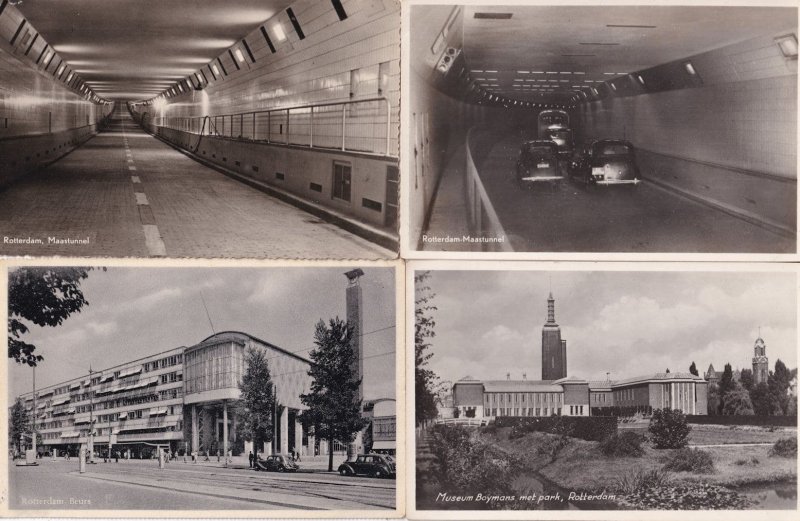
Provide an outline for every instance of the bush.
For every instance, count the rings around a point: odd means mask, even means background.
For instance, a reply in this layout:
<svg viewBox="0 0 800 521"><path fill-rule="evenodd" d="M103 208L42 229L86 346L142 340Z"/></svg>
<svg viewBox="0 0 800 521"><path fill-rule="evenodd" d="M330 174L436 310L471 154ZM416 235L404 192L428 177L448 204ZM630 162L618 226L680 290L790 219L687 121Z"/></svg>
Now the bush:
<svg viewBox="0 0 800 521"><path fill-rule="evenodd" d="M645 441L645 437L632 431L626 431L621 433L616 433L608 437L601 442L599 447L602 453L607 456L622 457L640 457L644 454L644 450L640 445Z"/></svg>
<svg viewBox="0 0 800 521"><path fill-rule="evenodd" d="M755 457L751 457L749 460L745 459L737 459L734 463L735 465L742 466L746 465L755 466L760 464L760 463L759 459Z"/></svg>
<svg viewBox="0 0 800 521"><path fill-rule="evenodd" d="M675 449L685 447L688 443L688 438L691 428L688 424L685 416L682 411L665 408L654 410L648 429L652 436L652 440L656 448L661 449Z"/></svg>
<svg viewBox="0 0 800 521"><path fill-rule="evenodd" d="M678 472L682 471L696 473L713 473L714 469L713 458L709 452L698 449L683 448L677 451L666 459L666 463L664 469Z"/></svg>
<svg viewBox="0 0 800 521"><path fill-rule="evenodd" d="M782 438L775 442L768 455L790 458L796 458L797 454L797 438Z"/></svg>
<svg viewBox="0 0 800 521"><path fill-rule="evenodd" d="M622 475L622 477L618 478L614 484L614 490L624 494L632 494L638 491L651 489L665 487L671 484L672 478L671 474L664 470L657 468L648 469L638 468Z"/></svg>
<svg viewBox="0 0 800 521"><path fill-rule="evenodd" d="M591 441L601 441L605 438L616 433L617 429L617 420L613 417L601 417L597 416L585 417L558 416L542 417L510 417L504 416L496 418L495 423L497 427L512 427L509 436L512 439L518 438L530 432L543 432L573 437Z"/></svg>

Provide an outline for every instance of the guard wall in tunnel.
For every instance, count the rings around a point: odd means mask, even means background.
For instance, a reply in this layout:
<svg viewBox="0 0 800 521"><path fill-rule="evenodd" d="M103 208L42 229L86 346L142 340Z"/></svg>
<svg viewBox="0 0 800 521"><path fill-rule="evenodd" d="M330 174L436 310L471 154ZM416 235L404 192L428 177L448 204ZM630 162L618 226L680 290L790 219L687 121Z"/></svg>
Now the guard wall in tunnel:
<svg viewBox="0 0 800 521"><path fill-rule="evenodd" d="M74 74L67 84L71 69L65 66L59 75L62 63L60 57L12 5L6 4L0 15L0 187L61 157L95 134L98 122L112 111L114 104L96 103L77 87L79 78Z"/></svg>
<svg viewBox="0 0 800 521"><path fill-rule="evenodd" d="M583 104L574 111L577 129L583 138L620 137L630 139L636 147L642 175L646 178L717 207L785 233L793 233L796 227L797 97L797 60L784 58L771 34L687 58L702 79L699 87L640 94L627 97L611 97Z"/></svg>
<svg viewBox="0 0 800 521"><path fill-rule="evenodd" d="M399 122L400 98L399 3L392 0L342 2L347 17L341 20L331 2L301 0L290 5L303 35L302 39L283 11L242 38L232 49L242 51L244 62L227 51L190 77L195 88L152 105L136 104L132 106L150 130L173 144L190 150L203 159L218 165L393 233L397 226ZM281 42L274 31L279 23L287 37Z"/></svg>

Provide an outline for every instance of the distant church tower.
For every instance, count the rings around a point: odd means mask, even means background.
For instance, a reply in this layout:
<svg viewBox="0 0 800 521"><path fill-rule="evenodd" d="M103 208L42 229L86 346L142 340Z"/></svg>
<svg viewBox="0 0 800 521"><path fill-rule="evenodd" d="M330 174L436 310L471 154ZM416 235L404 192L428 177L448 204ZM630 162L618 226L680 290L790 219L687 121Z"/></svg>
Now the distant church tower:
<svg viewBox="0 0 800 521"><path fill-rule="evenodd" d="M767 383L768 379L768 359L766 355L766 346L764 341L759 335L754 345L754 356L752 360L752 369L754 381L754 384L757 385L762 382Z"/></svg>
<svg viewBox="0 0 800 521"><path fill-rule="evenodd" d="M548 312L547 321L542 330L542 380L556 380L566 377L567 369L566 340L562 340L560 328L555 321L554 298L551 292L548 298Z"/></svg>

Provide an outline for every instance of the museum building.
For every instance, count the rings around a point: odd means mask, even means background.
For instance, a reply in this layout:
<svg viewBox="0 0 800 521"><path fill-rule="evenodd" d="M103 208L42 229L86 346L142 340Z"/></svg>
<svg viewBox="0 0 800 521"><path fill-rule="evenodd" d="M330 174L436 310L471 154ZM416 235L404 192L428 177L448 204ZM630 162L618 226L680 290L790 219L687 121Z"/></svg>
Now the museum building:
<svg viewBox="0 0 800 521"><path fill-rule="evenodd" d="M444 416L453 416L465 418L492 418L500 416L586 416L595 415L648 413L654 409L668 408L681 410L686 414L707 415L707 381L702 377L687 373L658 373L618 380L590 381L567 375L567 345L555 320L555 300L551 292L547 301L548 307L547 320L542 329L542 380L529 380L524 372L521 380L512 380L509 372L505 380L479 380L469 376L461 379L453 385L452 394L453 411L442 411Z"/></svg>

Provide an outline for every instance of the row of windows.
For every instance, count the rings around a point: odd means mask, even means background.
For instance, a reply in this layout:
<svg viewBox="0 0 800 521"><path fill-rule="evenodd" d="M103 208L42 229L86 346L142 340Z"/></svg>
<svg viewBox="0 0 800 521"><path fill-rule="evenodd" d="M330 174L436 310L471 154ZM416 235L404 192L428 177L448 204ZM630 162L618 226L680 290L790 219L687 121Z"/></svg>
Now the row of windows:
<svg viewBox="0 0 800 521"><path fill-rule="evenodd" d="M623 401L626 400L634 400L635 398L634 388L629 388L627 389L615 390L615 400Z"/></svg>
<svg viewBox="0 0 800 521"><path fill-rule="evenodd" d="M491 417L500 416L549 416L554 414L561 415L561 407L545 407L541 408L537 407L533 408L493 408L489 409Z"/></svg>
<svg viewBox="0 0 800 521"><path fill-rule="evenodd" d="M544 403L563 403L563 393L549 392L547 393L484 393L484 400L487 407L489 404Z"/></svg>
<svg viewBox="0 0 800 521"><path fill-rule="evenodd" d="M607 393L591 393L591 399L593 403L606 403Z"/></svg>
<svg viewBox="0 0 800 521"><path fill-rule="evenodd" d="M143 364L143 371L146 372L153 371L162 368L171 367L182 363L183 358L183 354L176 354L157 360L151 362L147 362Z"/></svg>
<svg viewBox="0 0 800 521"><path fill-rule="evenodd" d="M162 400L177 399L183 397L183 390L180 386L176 388L158 391L126 398L121 398L95 403L93 410L91 404L75 406L75 413L86 413L92 410L97 411L140 404L156 402ZM51 418L55 415L59 414L59 410L47 413L47 418Z"/></svg>
<svg viewBox="0 0 800 521"><path fill-rule="evenodd" d="M570 405L570 415L584 415L584 406L582 405Z"/></svg>

